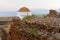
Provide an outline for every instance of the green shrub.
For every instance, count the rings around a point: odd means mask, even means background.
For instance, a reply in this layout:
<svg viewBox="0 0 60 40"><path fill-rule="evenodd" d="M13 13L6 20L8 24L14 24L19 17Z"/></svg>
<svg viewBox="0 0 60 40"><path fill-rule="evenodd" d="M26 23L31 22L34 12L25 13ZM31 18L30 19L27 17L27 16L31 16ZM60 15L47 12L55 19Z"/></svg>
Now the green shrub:
<svg viewBox="0 0 60 40"><path fill-rule="evenodd" d="M30 16L26 16L22 19L23 21L30 20L34 17L37 16L33 14Z"/></svg>
<svg viewBox="0 0 60 40"><path fill-rule="evenodd" d="M43 18L44 18L48 17L44 15Z"/></svg>

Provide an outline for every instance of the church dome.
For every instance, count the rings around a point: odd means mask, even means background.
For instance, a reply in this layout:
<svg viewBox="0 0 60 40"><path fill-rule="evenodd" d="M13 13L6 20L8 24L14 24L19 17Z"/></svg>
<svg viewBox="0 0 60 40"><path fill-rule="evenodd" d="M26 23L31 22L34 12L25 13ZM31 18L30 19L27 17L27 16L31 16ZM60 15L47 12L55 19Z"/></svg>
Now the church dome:
<svg viewBox="0 0 60 40"><path fill-rule="evenodd" d="M30 12L30 10L28 8L24 7L21 8L17 11L20 12Z"/></svg>

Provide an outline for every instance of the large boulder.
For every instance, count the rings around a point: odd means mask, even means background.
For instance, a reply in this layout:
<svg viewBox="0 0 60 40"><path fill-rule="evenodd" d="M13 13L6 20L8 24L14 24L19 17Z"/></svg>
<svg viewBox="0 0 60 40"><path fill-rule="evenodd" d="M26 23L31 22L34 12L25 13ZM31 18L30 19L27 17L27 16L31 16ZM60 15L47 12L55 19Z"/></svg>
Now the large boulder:
<svg viewBox="0 0 60 40"><path fill-rule="evenodd" d="M54 10L50 10L48 16L51 17L56 17L57 16L57 12Z"/></svg>

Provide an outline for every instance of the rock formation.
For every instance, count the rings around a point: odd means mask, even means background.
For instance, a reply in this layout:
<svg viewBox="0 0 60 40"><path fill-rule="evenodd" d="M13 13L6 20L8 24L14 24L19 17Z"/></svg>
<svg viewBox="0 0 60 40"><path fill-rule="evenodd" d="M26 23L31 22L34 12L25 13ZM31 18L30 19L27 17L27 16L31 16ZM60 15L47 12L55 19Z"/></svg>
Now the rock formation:
<svg viewBox="0 0 60 40"><path fill-rule="evenodd" d="M51 17L56 17L57 13L55 10L50 10L48 16Z"/></svg>
<svg viewBox="0 0 60 40"><path fill-rule="evenodd" d="M50 10L50 14L47 15L49 16L45 18L37 17L36 17L30 20L24 21L19 20L21 19L15 19L15 17L12 21L12 23L11 23L9 28L11 29L7 29L10 31L6 33L6 31L4 31L3 36L2 35L3 40L59 40L54 36L56 33L60 33L60 18L58 18L57 13L55 10ZM7 36L7 34L8 34L8 35ZM6 38L8 39L5 39Z"/></svg>
<svg viewBox="0 0 60 40"><path fill-rule="evenodd" d="M49 12L48 16L51 17L55 17L60 18L60 13L55 11L56 10L49 10Z"/></svg>

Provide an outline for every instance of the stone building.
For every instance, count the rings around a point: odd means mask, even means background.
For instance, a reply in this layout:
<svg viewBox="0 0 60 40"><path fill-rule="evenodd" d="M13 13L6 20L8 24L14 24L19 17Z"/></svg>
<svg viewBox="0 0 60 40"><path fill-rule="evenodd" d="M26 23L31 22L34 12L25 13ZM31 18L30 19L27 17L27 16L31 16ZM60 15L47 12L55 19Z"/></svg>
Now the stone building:
<svg viewBox="0 0 60 40"><path fill-rule="evenodd" d="M20 19L24 18L24 17L29 15L30 16L31 16L31 12L27 7L23 7L19 9L17 15L17 17L18 15Z"/></svg>

